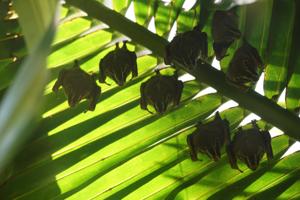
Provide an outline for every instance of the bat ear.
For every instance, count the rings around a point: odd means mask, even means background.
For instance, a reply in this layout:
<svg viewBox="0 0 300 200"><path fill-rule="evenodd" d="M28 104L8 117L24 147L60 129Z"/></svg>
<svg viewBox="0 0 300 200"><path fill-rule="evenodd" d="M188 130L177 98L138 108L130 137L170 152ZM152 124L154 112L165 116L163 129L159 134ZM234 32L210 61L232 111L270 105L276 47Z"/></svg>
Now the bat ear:
<svg viewBox="0 0 300 200"><path fill-rule="evenodd" d="M158 69L156 69L154 70L157 75L160 75L160 70Z"/></svg>
<svg viewBox="0 0 300 200"><path fill-rule="evenodd" d="M178 72L179 71L175 70L173 76L177 81L178 78Z"/></svg>
<svg viewBox="0 0 300 200"><path fill-rule="evenodd" d="M193 29L195 31L201 31L200 23L196 25Z"/></svg>
<svg viewBox="0 0 300 200"><path fill-rule="evenodd" d="M119 42L116 43L116 48L114 49L119 49L120 47L119 46Z"/></svg>
<svg viewBox="0 0 300 200"><path fill-rule="evenodd" d="M256 120L252 120L251 123L253 128L257 129L258 131L259 129L259 128L256 122Z"/></svg>
<svg viewBox="0 0 300 200"><path fill-rule="evenodd" d="M77 59L75 60L74 61L74 67L80 67L79 61Z"/></svg>
<svg viewBox="0 0 300 200"><path fill-rule="evenodd" d="M218 110L215 114L215 120L217 120L221 119L219 112Z"/></svg>
<svg viewBox="0 0 300 200"><path fill-rule="evenodd" d="M123 49L127 49L127 45L126 45L128 41L126 40L123 41L123 46L122 47Z"/></svg>

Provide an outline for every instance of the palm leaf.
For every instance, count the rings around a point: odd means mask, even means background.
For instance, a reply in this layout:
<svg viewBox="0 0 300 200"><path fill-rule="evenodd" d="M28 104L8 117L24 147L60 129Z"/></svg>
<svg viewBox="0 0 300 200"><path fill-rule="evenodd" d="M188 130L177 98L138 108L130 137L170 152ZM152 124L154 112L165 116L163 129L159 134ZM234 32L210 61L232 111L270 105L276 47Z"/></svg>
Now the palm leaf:
<svg viewBox="0 0 300 200"><path fill-rule="evenodd" d="M184 90L180 105L163 115L151 115L139 108L139 85L149 78L164 53L164 46L171 29L176 21L179 31L189 30L196 24L199 12L209 11L206 21L204 30L210 30L210 13L215 7L208 9L199 9L200 1L188 12L181 7L185 1L175 1L170 4L164 4L160 1L105 1L106 8L100 1L67 0L61 11L61 17L57 35L52 45L52 52L48 59L50 78L44 93L45 102L42 108L42 116L32 134L31 140L26 143L11 165L6 165L11 174L0 187L0 194L3 199L172 199L234 199L296 198L300 195L297 189L299 185L298 153L282 158L283 153L289 148L289 136L299 139L298 126L299 118L265 97L250 91L245 93L227 84L222 73L208 66L194 71L188 71L197 79L184 82ZM186 136L195 130L194 125L199 121L207 119L215 110L228 101L222 94L237 101L241 105L221 111L221 115L230 121L232 133L249 113L245 108L262 116L259 126L271 128L273 124L282 130L287 134L272 138L275 159L270 163L264 159L257 171L253 172L242 165L243 173L230 169L225 153L217 164L201 154L201 161L191 163L186 144ZM294 67L299 58L291 49L297 49L296 24L299 10L297 6L292 13L280 5L290 6L290 2L265 0L256 4L247 5L240 8L244 20L240 27L268 61L276 60L279 53L284 60L275 64L269 63L265 72L265 90L268 98L280 93L287 84L289 73L295 83L296 68L286 64L291 62ZM153 52L141 50L138 55L139 76L122 87L101 85L103 91L95 111L84 113L87 103L83 102L73 109L69 109L62 91L55 95L50 91L61 69L71 67L74 60L78 59L83 69L89 72L98 72L98 61L114 47L115 42L126 39L124 35L132 38L129 47L132 51L138 45L142 45ZM20 65L13 62L1 63L1 78L10 75L0 86L5 89L18 81L11 81ZM140 26L123 17L127 10L134 5L136 19ZM280 67L281 78L273 77L278 89L274 92L269 78L276 69ZM265 11L255 17L264 19L257 24L252 21L252 12L257 6ZM279 19L281 26L291 31L287 38L278 37L282 29L273 24ZM204 83L217 89L218 93L196 95L207 87ZM155 21L157 36L142 26L148 26L152 17ZM287 52L281 45L274 45L271 38L278 38L291 50ZM179 67L187 71L187 67L177 63ZM16 123L15 119L8 119L11 124ZM170 68L163 73L173 73ZM288 104L294 109L298 106L294 104ZM235 43L231 51L238 47ZM8 67L16 66L13 71ZM86 12L86 17L80 9ZM25 140L25 136L19 135Z"/></svg>

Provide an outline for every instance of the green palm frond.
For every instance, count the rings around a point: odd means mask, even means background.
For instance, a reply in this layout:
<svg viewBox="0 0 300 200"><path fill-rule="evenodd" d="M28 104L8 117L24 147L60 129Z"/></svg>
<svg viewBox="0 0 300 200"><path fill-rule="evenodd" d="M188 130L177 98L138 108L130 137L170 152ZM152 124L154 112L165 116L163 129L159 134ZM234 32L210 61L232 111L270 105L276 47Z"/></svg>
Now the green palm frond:
<svg viewBox="0 0 300 200"><path fill-rule="evenodd" d="M267 66L263 76L265 97L253 91L243 92L227 84L222 70L226 71L229 62L240 41L235 42L229 50L229 56L221 62L221 71L214 69L208 64L192 71L180 63L175 63L180 69L179 74L191 73L197 79L185 81L180 105L170 109L164 115L150 114L139 107L140 85L154 75L154 70L162 61L165 46L172 27L177 26L177 31L181 32L189 30L202 20L209 37L209 54L213 55L210 23L213 11L219 8L226 9L233 1L226 1L220 5L198 0L190 10L183 9L184 0L174 0L169 3L158 0L67 0L60 8L60 20L48 59L48 71L40 64L45 57L51 43L44 42L39 50L30 50L35 43L30 41L26 29L32 31L38 23L39 16L51 16L54 0L44 7L34 1L30 1L33 8L43 13L28 12L28 7L22 5L22 1L13 2L18 14L19 22L12 18L0 21L0 26L5 26L5 30L0 30L0 84L2 103L0 114L0 137L1 161L6 160L1 164L0 199L178 199L300 199L299 186L299 152L282 157L291 145L291 138L299 139L298 127L299 119L293 112L299 108L299 86L297 77L299 58L298 49L299 16L300 10L297 0L260 0L255 3L238 7L239 26L244 36L258 49ZM253 172L240 162L243 173L231 169L224 149L220 161L214 162L204 155L199 153L200 161L195 162L191 161L185 137L195 130L195 124L200 121L209 120L212 113L227 103L231 98L240 104L220 111L221 116L230 122L230 129L233 135L242 121L253 111L263 118L258 121L259 127L270 129L275 125L286 133L272 138L274 158L270 163L264 158L257 170ZM74 60L78 60L82 69L90 73L98 73L99 60L115 47L115 43L129 39L128 48L137 51L139 76L128 82L125 86L119 87L110 80L111 85L100 84L102 92L94 112L84 112L88 105L85 100L74 108L69 108L62 90L54 95L52 88L60 70L72 67ZM44 88L37 75L42 76L45 70L49 75L43 96L38 88ZM3 139L12 133L1 127L12 127L16 134L9 144ZM36 14L37 21L22 20L22 13L31 15ZM124 16L133 7L135 23ZM276 100L286 88L286 101L282 103ZM210 85L218 91L213 93L203 93ZM155 25L155 34L146 29L151 23ZM6 106L13 98L19 98L12 106ZM173 73L174 69L164 69L161 73ZM39 117L32 118L28 113L40 113ZM5 33L19 34L17 40ZM38 33L39 37L49 32L45 29ZM32 83L35 87L25 88L26 84ZM21 127L19 120L27 125Z"/></svg>

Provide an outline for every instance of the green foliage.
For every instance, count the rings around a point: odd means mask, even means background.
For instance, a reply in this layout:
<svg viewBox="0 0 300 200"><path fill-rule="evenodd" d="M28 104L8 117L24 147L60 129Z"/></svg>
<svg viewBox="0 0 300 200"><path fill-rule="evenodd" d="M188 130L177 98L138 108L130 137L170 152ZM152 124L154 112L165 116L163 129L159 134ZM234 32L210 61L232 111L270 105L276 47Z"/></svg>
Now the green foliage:
<svg viewBox="0 0 300 200"><path fill-rule="evenodd" d="M55 8L51 11L43 13L45 20L38 24L44 29L35 33L35 37L25 31L25 37L27 40L29 50L31 52L18 72L13 83L3 99L1 103L0 116L1 120L0 127L0 148L1 146L0 153L0 175L3 175L3 172L24 143L28 137L27 133L28 129L32 130L39 110L40 105L36 107L43 93L44 86L46 82L47 77L46 60L49 53L52 40L54 37L56 26L55 13L56 2L54 1L51 3L41 3L41 5L54 7ZM40 9L36 9L35 3L31 2L25 5L29 6L21 12L19 14L20 23L28 29L33 29L37 27L37 23L28 22L26 13L36 13L31 18L34 20L38 19L42 13ZM1 43L5 46L14 45L12 44L7 44L11 39L4 38ZM24 2L16 1L16 8L24 7ZM13 54L14 49L10 49L10 53ZM17 35L15 38L19 38ZM30 127L28 125L32 123Z"/></svg>
<svg viewBox="0 0 300 200"><path fill-rule="evenodd" d="M51 37L37 50L31 51L23 67L20 63L27 54L23 38L28 42L26 31L22 33L15 19L3 21L0 25L5 24L5 35L0 29L0 48L6 52L0 57L0 87L2 95L2 106L0 110L0 146L6 142L1 137L12 133L1 127L13 127L16 135L0 156L1 161L19 152L11 164L1 163L6 169L1 171L0 189L1 199L175 199L281 199L299 198L299 153L295 153L284 158L280 158L290 146L288 135L299 138L298 127L299 118L267 99L253 92L244 93L227 85L221 72L216 70L211 70L211 66L191 72L198 80L186 81L180 105L161 115L151 115L139 107L140 84L154 74L153 70L164 53L164 46L175 21L180 32L191 29L199 19L205 21L204 30L210 31L211 13L218 8L214 5L202 8L199 0L191 10L185 10L181 7L185 1L181 0L166 4L158 0L121 0L106 1L86 0L66 0L67 4L62 6L60 20L56 37L52 43L52 50L48 58L48 71L50 75L43 96L40 91L43 85L45 69L43 65ZM256 3L239 7L240 28L245 37L257 48L262 55L266 64L264 87L266 97L276 99L287 87L286 106L290 111L299 108L300 96L297 76L299 59L298 28L300 8L297 0L261 0ZM185 137L195 130L194 126L197 122L206 120L215 110L228 101L223 95L236 100L241 105L221 111L221 116L229 121L232 135L243 120L250 112L245 108L260 114L263 118L259 123L260 127L272 128L272 124L284 130L286 134L273 138L274 161L267 162L265 157L257 171L253 172L240 163L241 168L244 173L231 169L224 151L221 160L216 163L199 153L200 161L194 162L190 160ZM139 76L122 87L118 87L110 79L111 86L101 84L102 94L94 112L84 112L88 103L84 101L74 108L69 108L62 90L56 96L51 90L60 70L72 67L74 59L78 59L82 69L88 72L98 73L98 61L114 48L115 42L125 40L125 35L131 38L128 48L132 50L138 45L144 45L138 51L138 60ZM217 88L218 93L206 94L195 98L195 95L207 87L203 82ZM228 53L232 54L221 63L222 70L226 71L227 65L234 51L241 43L235 42ZM138 24L128 21L124 15L131 4ZM42 113L35 129L29 114L38 112ZM153 16L157 35L145 30ZM7 33L19 33L19 41L13 49L8 47L15 42ZM27 20L20 20L21 25L31 30L33 24ZM19 150L20 145L31 132L31 139ZM30 1L33 7L47 15L34 1ZM26 6L19 6L20 19L26 10ZM31 131L20 125L19 120L35 130ZM43 29L40 34L54 34ZM18 57L18 62L14 61L12 55ZM14 98L12 106L6 105ZM42 96L45 102L39 105ZM214 54L210 45L210 55ZM187 69L178 62L180 68ZM169 73L169 68L161 73ZM107 9L102 3L114 10ZM88 13L87 17L80 9ZM33 87L26 87L30 82ZM142 49L150 49L153 53Z"/></svg>

